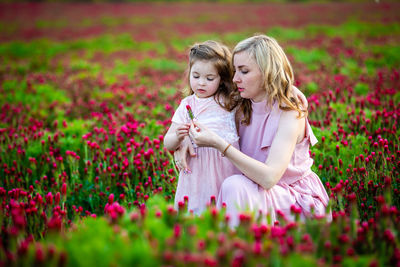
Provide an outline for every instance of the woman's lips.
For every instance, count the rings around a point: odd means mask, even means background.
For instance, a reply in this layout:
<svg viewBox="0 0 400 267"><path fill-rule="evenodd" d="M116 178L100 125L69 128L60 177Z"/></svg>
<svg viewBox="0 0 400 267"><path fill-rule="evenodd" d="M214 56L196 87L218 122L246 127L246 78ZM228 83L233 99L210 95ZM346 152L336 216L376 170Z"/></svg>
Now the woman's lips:
<svg viewBox="0 0 400 267"><path fill-rule="evenodd" d="M244 88L242 88L238 87L238 91L241 92L245 91L244 90Z"/></svg>

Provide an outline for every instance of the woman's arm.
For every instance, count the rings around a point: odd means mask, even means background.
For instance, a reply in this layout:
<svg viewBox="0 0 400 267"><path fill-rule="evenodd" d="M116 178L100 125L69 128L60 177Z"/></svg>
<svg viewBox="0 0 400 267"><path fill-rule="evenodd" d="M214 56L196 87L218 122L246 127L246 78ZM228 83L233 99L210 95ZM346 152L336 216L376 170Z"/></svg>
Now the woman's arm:
<svg viewBox="0 0 400 267"><path fill-rule="evenodd" d="M175 151L180 145L184 138L188 135L190 124L179 124L172 122L172 123L165 136L164 137L164 147L171 151Z"/></svg>
<svg viewBox="0 0 400 267"><path fill-rule="evenodd" d="M297 112L293 111L283 111L280 120L277 132L271 145L269 155L265 163L256 160L248 156L237 149L231 146L225 151L225 155L242 173L265 189L269 189L277 183L287 168L294 151L295 146L304 136L305 118L297 118ZM196 131L192 125L190 129L190 135L197 145L202 146L211 146L219 150L221 153L228 147L229 143L210 130L196 122L201 131Z"/></svg>

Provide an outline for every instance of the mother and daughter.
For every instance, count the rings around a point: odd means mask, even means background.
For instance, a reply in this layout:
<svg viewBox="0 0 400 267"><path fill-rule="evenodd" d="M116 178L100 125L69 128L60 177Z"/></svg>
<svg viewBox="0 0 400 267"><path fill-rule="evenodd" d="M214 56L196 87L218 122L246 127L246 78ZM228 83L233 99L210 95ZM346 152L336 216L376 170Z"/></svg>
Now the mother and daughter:
<svg viewBox="0 0 400 267"><path fill-rule="evenodd" d="M180 172L175 198L175 207L187 197L188 209L199 215L205 208L213 196L217 198L217 207L224 205L232 227L238 225L240 211L248 210L264 215L269 214L273 223L277 218L278 209L289 220L294 219L290 209L296 208L300 213L301 218L316 216L325 216L330 220L330 213L325 213L329 198L319 178L311 169L313 162L309 154L309 144L314 145L317 141L307 120L307 113L302 104L307 102L303 94L293 86L294 77L292 68L283 50L274 39L264 35L259 35L244 40L238 43L231 54L227 47L215 41L207 41L190 48L188 74L189 85L186 95L173 116L171 125L164 139L164 144L167 149L175 151L174 156ZM191 141L196 148L196 154L193 154ZM187 160L188 152L192 156Z"/></svg>

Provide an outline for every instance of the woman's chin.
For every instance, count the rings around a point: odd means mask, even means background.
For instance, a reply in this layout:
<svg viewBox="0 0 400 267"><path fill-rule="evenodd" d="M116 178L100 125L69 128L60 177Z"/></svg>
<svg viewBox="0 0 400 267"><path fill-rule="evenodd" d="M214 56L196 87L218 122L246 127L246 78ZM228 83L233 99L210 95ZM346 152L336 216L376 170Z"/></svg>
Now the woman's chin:
<svg viewBox="0 0 400 267"><path fill-rule="evenodd" d="M240 97L246 99L250 98L249 97L245 92L240 92Z"/></svg>

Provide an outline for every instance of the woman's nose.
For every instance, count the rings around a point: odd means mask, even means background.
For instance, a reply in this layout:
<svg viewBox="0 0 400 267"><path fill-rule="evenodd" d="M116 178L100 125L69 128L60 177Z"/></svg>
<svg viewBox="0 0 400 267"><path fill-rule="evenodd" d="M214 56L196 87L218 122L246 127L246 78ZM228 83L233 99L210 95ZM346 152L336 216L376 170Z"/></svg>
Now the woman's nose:
<svg viewBox="0 0 400 267"><path fill-rule="evenodd" d="M240 78L237 76L239 76L237 72L236 71L233 78L233 82L235 83L239 83L240 82Z"/></svg>

